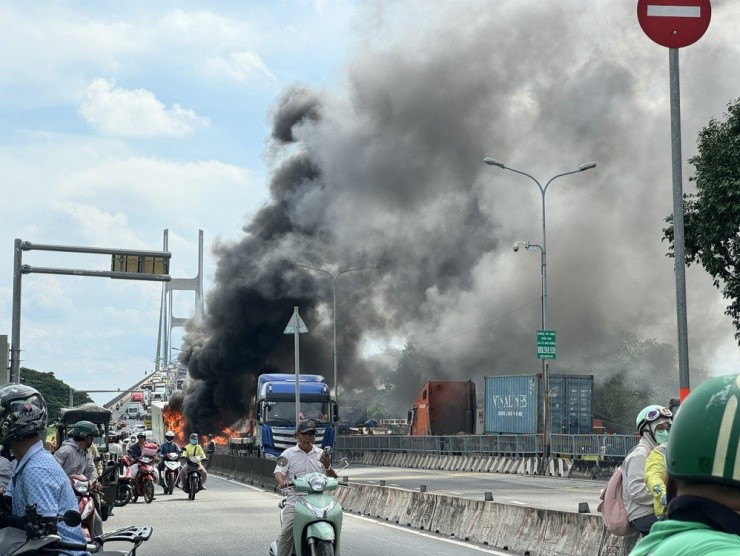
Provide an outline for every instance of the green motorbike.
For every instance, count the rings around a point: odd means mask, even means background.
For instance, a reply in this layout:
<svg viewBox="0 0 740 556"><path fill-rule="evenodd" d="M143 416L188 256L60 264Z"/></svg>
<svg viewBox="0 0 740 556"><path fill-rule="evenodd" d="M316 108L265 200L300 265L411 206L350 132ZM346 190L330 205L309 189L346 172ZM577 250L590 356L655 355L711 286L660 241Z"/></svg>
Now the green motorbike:
<svg viewBox="0 0 740 556"><path fill-rule="evenodd" d="M343 514L341 505L330 493L340 485L347 485L334 478L328 477L322 473L315 472L296 477L289 485L294 487L295 491L304 495L298 497L295 503L295 511L293 524L294 556L338 556ZM272 542L269 552L270 556L277 556L277 541ZM286 498L277 505L281 508L280 521L282 526ZM342 459L336 468L343 469L348 465L347 459ZM288 459L281 457L276 462L285 468Z"/></svg>

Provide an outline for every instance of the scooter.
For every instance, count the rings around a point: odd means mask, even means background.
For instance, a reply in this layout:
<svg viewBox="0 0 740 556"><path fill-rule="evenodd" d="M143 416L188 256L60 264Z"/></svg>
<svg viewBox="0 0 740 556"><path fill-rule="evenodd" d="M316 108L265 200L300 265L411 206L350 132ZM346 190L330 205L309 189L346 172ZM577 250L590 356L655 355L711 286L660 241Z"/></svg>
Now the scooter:
<svg viewBox="0 0 740 556"><path fill-rule="evenodd" d="M184 491L188 492L188 500L194 500L196 494L201 488L201 479L199 471L200 463L206 459L199 456L195 455L186 458L186 467L187 465L185 482L183 486Z"/></svg>
<svg viewBox="0 0 740 556"><path fill-rule="evenodd" d="M92 495L92 481L90 481L83 475L75 474L68 477L78 501L78 509L81 519L81 527L85 537L88 542L94 537L94 528L95 504Z"/></svg>
<svg viewBox="0 0 740 556"><path fill-rule="evenodd" d="M164 455L164 471L162 479L162 484L165 494L172 494L179 474L180 469L179 454L175 452L171 452Z"/></svg>
<svg viewBox="0 0 740 556"><path fill-rule="evenodd" d="M32 556L48 554L58 554L70 551L84 551L104 556L135 556L137 548L151 536L153 528L131 526L122 528L102 535L87 543L75 543L63 541L57 533L57 523L63 522L70 527L75 527L81 523L81 518L79 513L73 510L66 511L64 515L49 518L38 515L36 505L30 505L26 507L26 530L10 527L0 528L0 556ZM134 545L129 551L116 551L101 550L106 542L128 542Z"/></svg>
<svg viewBox="0 0 740 556"><path fill-rule="evenodd" d="M152 456L142 455L137 460L138 466L138 473L135 480L132 502L136 502L139 496L143 496L145 503L151 503L154 498L154 459Z"/></svg>
<svg viewBox="0 0 740 556"><path fill-rule="evenodd" d="M329 493L341 485L348 485L318 472L295 477L289 484L299 493L306 493L296 499L293 526L293 555L336 556L340 554L339 549L343 514L341 506ZM283 522L283 512L288 498L279 501L281 527ZM269 556L277 556L277 541L273 541L269 550ZM336 468L340 470L348 467L348 461L343 457ZM275 461L279 465L286 468L288 459L282 456Z"/></svg>
<svg viewBox="0 0 740 556"><path fill-rule="evenodd" d="M134 493L133 480L130 467L131 465L131 461L128 456L122 456L118 463L119 469L118 474L118 480L116 492L115 506L124 506L132 500Z"/></svg>

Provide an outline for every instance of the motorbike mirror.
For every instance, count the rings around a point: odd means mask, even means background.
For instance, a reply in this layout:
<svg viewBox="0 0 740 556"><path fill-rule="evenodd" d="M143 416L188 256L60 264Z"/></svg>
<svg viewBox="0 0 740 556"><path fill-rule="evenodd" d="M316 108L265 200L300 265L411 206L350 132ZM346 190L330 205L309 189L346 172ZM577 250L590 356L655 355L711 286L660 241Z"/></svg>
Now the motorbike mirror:
<svg viewBox="0 0 740 556"><path fill-rule="evenodd" d="M276 459L276 464L282 467L283 467L287 466L288 462L288 460L285 456L281 456Z"/></svg>
<svg viewBox="0 0 740 556"><path fill-rule="evenodd" d="M337 465L337 468L341 470L344 469L349 466L349 462L347 458L343 457L344 458L341 458Z"/></svg>
<svg viewBox="0 0 740 556"><path fill-rule="evenodd" d="M81 524L81 517L80 513L74 510L69 510L64 513L63 518L63 522L67 525L71 527L75 527Z"/></svg>

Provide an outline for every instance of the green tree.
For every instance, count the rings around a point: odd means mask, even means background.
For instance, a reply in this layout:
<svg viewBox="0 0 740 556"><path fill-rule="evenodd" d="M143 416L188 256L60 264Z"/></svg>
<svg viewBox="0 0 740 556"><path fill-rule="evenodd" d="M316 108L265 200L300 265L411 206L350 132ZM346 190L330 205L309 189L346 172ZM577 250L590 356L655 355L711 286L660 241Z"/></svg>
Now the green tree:
<svg viewBox="0 0 740 556"><path fill-rule="evenodd" d="M38 390L44 398L47 405L48 414L50 423L57 420L60 408L69 406L69 397L70 387L60 380L55 377L53 372L42 372L27 368L21 367L20 373L22 383L32 387ZM74 391L73 396L74 407L83 403L92 402L92 400L87 393Z"/></svg>
<svg viewBox="0 0 740 556"><path fill-rule="evenodd" d="M641 340L632 332L623 332L618 343L588 363L596 378L594 389L593 408L594 416L605 421L608 429L616 432L629 433L634 432L636 414L644 407L651 404L668 405L670 399L678 395L678 378L675 349L670 345L658 342L654 339Z"/></svg>
<svg viewBox="0 0 740 556"><path fill-rule="evenodd" d="M729 104L725 121L711 119L708 125L700 131L698 139L698 154L688 161L695 167L695 175L689 179L696 184L697 193L684 195L685 256L687 266L698 261L713 278L713 282L729 302L725 313L731 317L736 330L735 337L740 344L740 275L738 271L740 260L740 98ZM670 242L669 256L674 256L674 232L672 215L665 219L671 225L664 229L664 238Z"/></svg>

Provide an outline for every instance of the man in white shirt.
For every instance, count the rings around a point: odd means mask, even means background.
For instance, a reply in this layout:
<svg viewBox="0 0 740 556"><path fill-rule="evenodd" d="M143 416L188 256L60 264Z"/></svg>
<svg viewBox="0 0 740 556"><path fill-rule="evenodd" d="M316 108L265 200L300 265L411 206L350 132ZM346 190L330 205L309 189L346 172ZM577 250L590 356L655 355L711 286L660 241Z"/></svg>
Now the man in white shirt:
<svg viewBox="0 0 740 556"><path fill-rule="evenodd" d="M294 488L288 486L295 476L315 472L325 473L328 477L338 477L330 464L329 454L318 448L313 444L316 434L316 430L314 422L310 420L300 420L294 435L297 440L297 445L286 450L280 455L288 459L287 465L283 466L277 465L273 473L280 489L287 489L287 499L283 513L282 529L277 539L278 556L290 556L293 549L293 521L295 510L295 502L302 494L296 492Z"/></svg>

